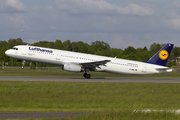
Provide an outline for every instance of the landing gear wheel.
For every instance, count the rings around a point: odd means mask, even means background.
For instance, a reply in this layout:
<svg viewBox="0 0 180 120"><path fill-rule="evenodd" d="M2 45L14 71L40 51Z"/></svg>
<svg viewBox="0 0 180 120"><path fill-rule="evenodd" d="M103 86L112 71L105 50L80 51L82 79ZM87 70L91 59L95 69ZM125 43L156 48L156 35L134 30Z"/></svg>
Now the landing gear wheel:
<svg viewBox="0 0 180 120"><path fill-rule="evenodd" d="M89 79L91 78L91 75L90 74L86 74L86 78Z"/></svg>
<svg viewBox="0 0 180 120"><path fill-rule="evenodd" d="M87 73L84 73L83 75L85 79L87 74Z"/></svg>
<svg viewBox="0 0 180 120"><path fill-rule="evenodd" d="M84 73L83 76L88 79L92 78L91 77L91 75L86 73Z"/></svg>

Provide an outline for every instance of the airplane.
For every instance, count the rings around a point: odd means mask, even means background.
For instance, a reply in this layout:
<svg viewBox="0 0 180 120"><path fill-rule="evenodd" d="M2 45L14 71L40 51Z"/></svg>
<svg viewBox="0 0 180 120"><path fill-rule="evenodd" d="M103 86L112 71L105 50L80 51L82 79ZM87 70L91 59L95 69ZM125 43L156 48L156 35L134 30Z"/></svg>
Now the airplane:
<svg viewBox="0 0 180 120"><path fill-rule="evenodd" d="M35 46L27 45L19 45L15 46L11 49L10 49L4 52L8 56L19 60L35 62L44 63L62 66L62 69L66 71L77 72L84 72L83 76L85 77L83 78L91 78L90 71L96 71L112 73L119 74L143 75L148 74L164 73L168 72L172 72L172 68L166 67L167 62L174 44L168 43L163 47L147 61L146 62L142 62L130 60L116 58L89 54L82 53L69 51L53 49L49 48Z"/></svg>

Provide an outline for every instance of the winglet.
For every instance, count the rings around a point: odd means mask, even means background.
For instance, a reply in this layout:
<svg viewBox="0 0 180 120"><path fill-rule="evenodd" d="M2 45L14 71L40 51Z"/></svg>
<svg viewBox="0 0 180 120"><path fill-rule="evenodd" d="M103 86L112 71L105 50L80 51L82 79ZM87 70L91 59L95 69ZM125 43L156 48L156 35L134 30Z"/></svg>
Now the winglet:
<svg viewBox="0 0 180 120"><path fill-rule="evenodd" d="M147 61L145 62L147 63L156 64L157 65L166 66L166 64L170 55L172 49L174 45L175 44L168 43L163 47L154 55Z"/></svg>

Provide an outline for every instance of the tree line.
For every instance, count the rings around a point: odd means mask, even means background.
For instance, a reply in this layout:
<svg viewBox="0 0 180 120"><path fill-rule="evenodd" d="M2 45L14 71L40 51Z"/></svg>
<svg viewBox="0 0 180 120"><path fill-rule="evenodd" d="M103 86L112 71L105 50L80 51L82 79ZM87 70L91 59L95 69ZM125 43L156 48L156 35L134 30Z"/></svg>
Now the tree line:
<svg viewBox="0 0 180 120"><path fill-rule="evenodd" d="M102 41L96 41L91 43L90 45L81 41L75 42L71 42L70 40L62 41L57 39L53 42L47 41L42 41L36 42L32 44L28 44L30 45L44 47L57 49L71 51L85 53L99 55L111 57L113 57L125 59L140 61L146 61L160 49L166 44L161 44L155 43L151 44L149 51L146 46L142 48L136 48L136 50L133 46L129 46L123 50L119 48L111 48L109 44ZM22 42L24 41L20 38L16 38L18 39L10 39L7 41L0 41L0 61L2 64L3 60L6 64L7 62L9 66L20 66L22 65L22 61L11 58L5 55L5 52L6 50L11 48L16 45L25 45L29 43ZM171 59L175 59L180 56L180 47L174 47L171 53L170 58ZM168 68L169 67L176 64L175 63L174 61L169 61L167 64ZM51 66L53 65L41 64L37 64L40 66ZM26 65L29 65L29 62L26 62Z"/></svg>

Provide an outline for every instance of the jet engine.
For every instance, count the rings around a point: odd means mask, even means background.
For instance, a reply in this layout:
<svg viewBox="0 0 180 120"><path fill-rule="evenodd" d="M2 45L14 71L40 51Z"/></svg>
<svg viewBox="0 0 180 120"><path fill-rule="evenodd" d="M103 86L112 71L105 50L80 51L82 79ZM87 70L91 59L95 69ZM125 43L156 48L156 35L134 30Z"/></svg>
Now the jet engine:
<svg viewBox="0 0 180 120"><path fill-rule="evenodd" d="M66 63L66 65L65 63L62 69L67 71L76 72L83 72L84 70L82 66L80 65L70 63Z"/></svg>

